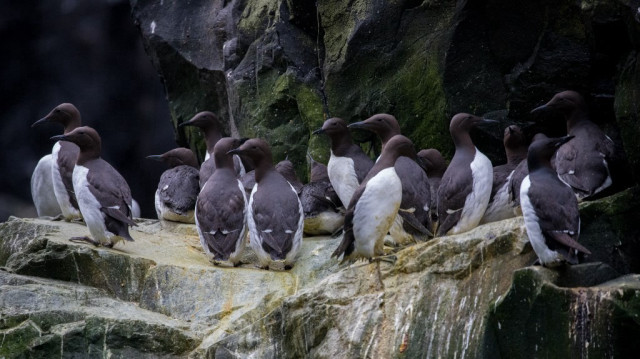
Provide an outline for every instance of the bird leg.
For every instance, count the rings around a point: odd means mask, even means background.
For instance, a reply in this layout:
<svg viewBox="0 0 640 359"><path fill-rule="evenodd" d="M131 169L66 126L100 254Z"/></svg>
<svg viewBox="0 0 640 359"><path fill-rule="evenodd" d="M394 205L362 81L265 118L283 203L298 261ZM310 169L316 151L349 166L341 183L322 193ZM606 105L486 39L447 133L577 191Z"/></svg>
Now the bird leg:
<svg viewBox="0 0 640 359"><path fill-rule="evenodd" d="M92 244L97 247L102 245L101 244L99 241L94 240L87 236L83 236L85 237L73 237L68 240L75 243L88 243ZM113 245L112 243L111 246L104 246L107 247L112 247Z"/></svg>
<svg viewBox="0 0 640 359"><path fill-rule="evenodd" d="M395 254L388 254L390 255L385 255L373 257L369 259L369 261L370 263L383 261L389 263L393 265L397 260L397 256L396 258Z"/></svg>
<svg viewBox="0 0 640 359"><path fill-rule="evenodd" d="M341 235L343 231L343 227L341 227L339 228L331 234L331 238L336 238Z"/></svg>

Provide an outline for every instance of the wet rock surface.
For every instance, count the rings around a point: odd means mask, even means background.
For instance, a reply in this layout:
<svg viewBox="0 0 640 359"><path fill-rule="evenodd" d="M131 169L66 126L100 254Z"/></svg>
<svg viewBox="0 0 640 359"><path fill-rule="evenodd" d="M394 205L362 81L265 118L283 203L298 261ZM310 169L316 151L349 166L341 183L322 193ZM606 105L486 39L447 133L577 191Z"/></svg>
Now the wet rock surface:
<svg viewBox="0 0 640 359"><path fill-rule="evenodd" d="M69 242L68 237L89 234L84 224L13 218L0 225L1 250L0 293L0 356L12 357L63 356L162 357L285 357L511 357L527 352L533 356L626 356L640 329L637 322L640 281L622 258L632 258L634 220L640 211L634 200L638 189L631 189L582 207L583 227L590 228L605 218L617 218L615 231L600 234L599 250L618 247L620 258L607 262L605 258L571 267L551 270L537 266L520 217L484 225L464 234L444 237L406 247L394 253L395 261L360 262L342 266L329 257L341 238L306 237L299 260L291 271L267 271L254 268L255 255L248 251L240 268L214 267L202 252L194 226L141 219L131 232L136 241L110 249ZM609 208L601 218L588 215L594 209Z"/></svg>

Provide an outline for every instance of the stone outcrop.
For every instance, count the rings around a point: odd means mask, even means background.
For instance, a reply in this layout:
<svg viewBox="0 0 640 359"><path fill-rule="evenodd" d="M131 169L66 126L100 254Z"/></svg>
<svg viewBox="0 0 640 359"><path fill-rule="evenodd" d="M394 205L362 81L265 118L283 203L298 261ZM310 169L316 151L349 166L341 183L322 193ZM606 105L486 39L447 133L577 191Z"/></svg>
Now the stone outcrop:
<svg viewBox="0 0 640 359"><path fill-rule="evenodd" d="M271 357L288 358L311 357L513 357L526 352L528 356L571 357L627 356L640 330L637 320L640 278L632 273L638 265L637 244L640 189L634 188L581 207L584 244L594 252L591 262L558 270L529 266L536 260L524 231L522 217L484 225L464 234L439 238L398 250L388 260L339 265L337 259L329 257L341 238L319 237L305 238L299 261L291 271L267 271L254 268L255 256L248 250L240 268L216 267L209 263L201 249L194 226L142 220L131 230L135 241L110 249L69 242L68 237L89 234L83 224L14 218L0 225L0 332L0 357L96 356L127 357Z"/></svg>

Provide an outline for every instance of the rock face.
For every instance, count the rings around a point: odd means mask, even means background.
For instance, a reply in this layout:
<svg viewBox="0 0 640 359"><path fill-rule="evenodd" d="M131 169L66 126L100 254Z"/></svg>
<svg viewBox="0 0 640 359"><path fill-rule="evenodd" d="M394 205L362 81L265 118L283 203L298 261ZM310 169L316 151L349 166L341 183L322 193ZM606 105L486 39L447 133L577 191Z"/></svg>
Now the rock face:
<svg viewBox="0 0 640 359"><path fill-rule="evenodd" d="M142 220L131 230L135 241L109 249L68 242L67 237L89 234L83 224L14 218L0 225L0 315L0 357L80 357L84 356L226 358L236 357L321 358L380 357L585 357L630 357L639 333L640 276L631 273L638 267L637 244L640 188L633 188L582 207L583 226L600 239L586 235L583 243L595 253L591 262L559 270L528 266L536 259L524 231L522 217L487 224L461 235L442 237L395 252L396 262L363 262L342 266L329 257L341 238L317 237L305 238L300 258L291 271L266 271L253 268L254 255L248 251L240 268L213 267L202 252L194 226Z"/></svg>
<svg viewBox="0 0 640 359"><path fill-rule="evenodd" d="M627 147L635 174L640 173L637 147L632 144L638 129L638 52L640 28L635 1L553 1L542 2L495 0L479 2L424 1L406 0L387 2L324 0L319 1L261 0L241 0L184 3L141 0L131 0L132 14L141 31L147 50L164 81L174 123L184 122L199 110L212 110L225 119L229 134L264 137L273 146L276 162L288 155L297 168L302 169L307 149L316 158L326 162L328 151L327 139L311 137L310 133L331 115L351 121L362 120L375 113L391 113L397 117L403 131L420 148L438 148L448 159L454 153L447 126L453 114L460 112L484 114L501 121L500 127L472 134L475 144L497 164L506 161L502 146L502 131L507 125L515 123L527 128L527 135L544 130L550 137L567 131L561 119L531 126L529 111L562 90L573 89L585 94L595 119L613 139ZM201 137L194 132L178 132L194 145L203 148ZM375 141L370 134L355 133L359 141Z"/></svg>

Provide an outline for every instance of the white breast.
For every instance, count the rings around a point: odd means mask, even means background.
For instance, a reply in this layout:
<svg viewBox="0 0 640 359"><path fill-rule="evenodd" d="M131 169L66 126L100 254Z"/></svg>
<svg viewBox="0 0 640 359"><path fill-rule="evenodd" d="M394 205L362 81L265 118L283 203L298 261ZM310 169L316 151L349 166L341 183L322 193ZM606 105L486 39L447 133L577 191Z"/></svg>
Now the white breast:
<svg viewBox="0 0 640 359"><path fill-rule="evenodd" d="M61 146L59 142L56 142L52 151L52 174L53 190L62 213L65 218L70 220L81 217L80 212L73 207L69 199L69 194L63 182L58 163L58 156Z"/></svg>
<svg viewBox="0 0 640 359"><path fill-rule="evenodd" d="M509 194L510 180L514 172L512 171L503 185L496 193L493 199L489 204L481 220L480 224L498 221L505 219L514 217L515 215L510 201Z"/></svg>
<svg viewBox="0 0 640 359"><path fill-rule="evenodd" d="M352 158L335 156L334 156L332 152L327 167L329 179L333 187L345 208L348 208L349 203L353 194L359 185Z"/></svg>
<svg viewBox="0 0 640 359"><path fill-rule="evenodd" d="M89 190L87 178L88 169L84 166L76 165L73 172L73 186L76 193L77 201L85 222L94 240L96 240L103 244L111 244L111 237L115 237L113 233L107 231L104 221L104 214L100 211L101 205L95 197Z"/></svg>
<svg viewBox="0 0 640 359"><path fill-rule="evenodd" d="M292 248L287 254L285 258L285 265L291 265L296 262L296 257L300 249L302 243L304 223L304 211L300 200L294 187L290 184L289 184L292 192L294 193L297 200L298 210L299 214L299 218L293 239Z"/></svg>
<svg viewBox="0 0 640 359"><path fill-rule="evenodd" d="M398 211L402 197L402 185L393 167L389 167L381 171L375 176L369 180L363 193L359 199L354 210L353 225L353 230L355 241L355 255L370 258L376 255L380 256L384 237L389 230Z"/></svg>
<svg viewBox="0 0 640 359"><path fill-rule="evenodd" d="M488 205L490 198L493 181L493 168L491 162L486 156L476 149L476 153L474 158L470 165L473 179L472 191L467 195L460 219L456 225L446 233L453 234L465 232L474 228L478 225L484 214Z"/></svg>
<svg viewBox="0 0 640 359"><path fill-rule="evenodd" d="M271 260L270 256L262 247L262 238L256 226L255 221L253 215L253 207L254 195L258 188L258 184L256 183L253 188L249 198L248 208L247 209L247 222L249 230L250 241L250 246L254 251L258 258L261 267L267 266Z"/></svg>
<svg viewBox="0 0 640 359"><path fill-rule="evenodd" d="M549 249L545 242L544 236L538 222L538 218L533 207L529 197L529 189L531 184L529 176L526 176L523 181L520 188L520 202L526 229L529 240L542 265L548 265L558 263L563 259L561 255L555 251Z"/></svg>
<svg viewBox="0 0 640 359"><path fill-rule="evenodd" d="M40 159L33 172L31 179L31 192L33 200L38 216L56 216L62 213L55 195L53 187L52 166L52 155L49 154L44 156Z"/></svg>

